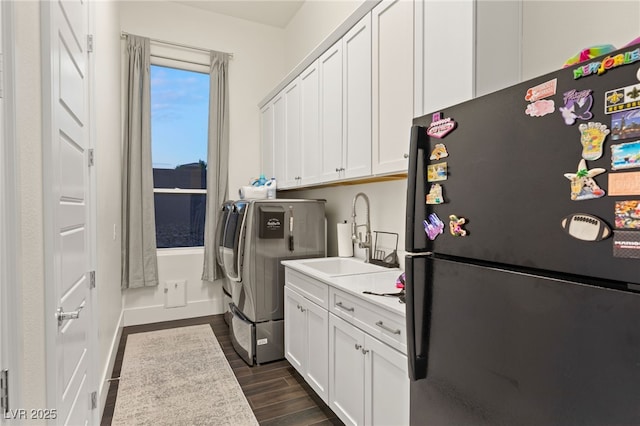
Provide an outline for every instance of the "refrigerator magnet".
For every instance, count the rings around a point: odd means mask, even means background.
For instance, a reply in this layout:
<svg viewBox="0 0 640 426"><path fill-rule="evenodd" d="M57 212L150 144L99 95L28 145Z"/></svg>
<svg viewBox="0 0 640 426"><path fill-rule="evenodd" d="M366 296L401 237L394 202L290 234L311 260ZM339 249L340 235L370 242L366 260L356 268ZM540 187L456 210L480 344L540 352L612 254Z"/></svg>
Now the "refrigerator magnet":
<svg viewBox="0 0 640 426"><path fill-rule="evenodd" d="M449 220L450 218L449 227L451 235L456 236L466 236L467 232L462 226L466 223L466 219L462 217L458 217L455 215L449 215Z"/></svg>
<svg viewBox="0 0 640 426"><path fill-rule="evenodd" d="M448 156L449 155L445 145L443 143L440 143L436 144L431 154L429 159L432 160L439 160Z"/></svg>
<svg viewBox="0 0 640 426"><path fill-rule="evenodd" d="M611 115L611 139L615 141L617 140L635 138L640 137L640 109L633 109L633 110L618 112Z"/></svg>
<svg viewBox="0 0 640 426"><path fill-rule="evenodd" d="M594 115L590 112L593 102L592 90L588 89L579 91L573 89L564 93L563 96L565 105L559 109L566 125L572 125L579 119L586 121L591 119Z"/></svg>
<svg viewBox="0 0 640 426"><path fill-rule="evenodd" d="M444 200L442 190L442 186L436 183L431 185L429 193L426 196L426 204L432 204L430 205L440 204L444 203Z"/></svg>
<svg viewBox="0 0 640 426"><path fill-rule="evenodd" d="M556 94L557 78L553 79L535 86L528 89L525 96L525 100L530 102L534 102L540 99L542 99Z"/></svg>
<svg viewBox="0 0 640 426"><path fill-rule="evenodd" d="M640 232L636 231L614 231L613 248L613 257L640 259Z"/></svg>
<svg viewBox="0 0 640 426"><path fill-rule="evenodd" d="M534 117L541 117L549 114L555 112L555 104L553 100L538 100L538 101L528 104L525 110L525 114Z"/></svg>
<svg viewBox="0 0 640 426"><path fill-rule="evenodd" d="M640 230L640 200L628 200L626 201L617 201L615 204L615 228L618 229Z"/></svg>
<svg viewBox="0 0 640 426"><path fill-rule="evenodd" d="M443 233L444 223L440 219L435 213L431 213L428 217L428 220L423 220L423 224L425 232L428 238L432 241L436 239L438 235Z"/></svg>
<svg viewBox="0 0 640 426"><path fill-rule="evenodd" d="M581 136L581 143L583 147L582 154L582 158L590 161L599 159L603 153L603 147L604 141L610 132L606 125L596 122L590 122L587 124L581 124L578 126Z"/></svg>
<svg viewBox="0 0 640 426"><path fill-rule="evenodd" d="M449 133L454 130L457 124L452 118L442 118L442 112L432 114L432 123L430 123L427 129L427 134L432 137L439 138L439 139L445 137Z"/></svg>
<svg viewBox="0 0 640 426"><path fill-rule="evenodd" d="M619 170L640 167L640 140L632 142L614 145L611 146L611 153L612 151L611 160L612 170Z"/></svg>
<svg viewBox="0 0 640 426"><path fill-rule="evenodd" d="M562 219L561 224L562 228L566 233L574 238L584 241L600 241L606 239L611 235L611 231L608 225L601 219L593 215L582 213L575 213L567 216Z"/></svg>
<svg viewBox="0 0 640 426"><path fill-rule="evenodd" d="M631 196L640 195L640 172L628 172L624 173L608 173L608 188L609 196Z"/></svg>
<svg viewBox="0 0 640 426"><path fill-rule="evenodd" d="M565 173L564 176L570 180L571 196L571 200L578 201L603 197L606 192L599 187L593 178L594 177L605 172L606 170L602 168L587 169L585 160L581 159L576 173Z"/></svg>
<svg viewBox="0 0 640 426"><path fill-rule="evenodd" d="M640 107L640 85L638 84L637 84L615 89L605 92L605 114L611 114L637 108Z"/></svg>
<svg viewBox="0 0 640 426"><path fill-rule="evenodd" d="M434 164L427 166L427 181L430 182L442 181L447 179L447 162L442 162Z"/></svg>

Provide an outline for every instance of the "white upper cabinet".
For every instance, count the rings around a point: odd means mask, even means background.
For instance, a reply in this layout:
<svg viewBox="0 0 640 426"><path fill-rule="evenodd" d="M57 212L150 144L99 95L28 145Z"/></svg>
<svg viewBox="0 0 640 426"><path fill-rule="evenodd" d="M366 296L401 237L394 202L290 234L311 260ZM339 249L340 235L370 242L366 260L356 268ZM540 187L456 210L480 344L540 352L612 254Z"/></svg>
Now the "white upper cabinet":
<svg viewBox="0 0 640 426"><path fill-rule="evenodd" d="M339 40L320 57L318 63L320 71L320 134L322 149L322 172L322 181L327 182L340 179L342 165L343 133L343 76L342 67L343 63L342 50L342 40Z"/></svg>
<svg viewBox="0 0 640 426"><path fill-rule="evenodd" d="M285 117L286 110L285 105L284 93L280 92L274 99L272 104L273 114L273 153L271 156L273 163L273 172L271 177L276 177L279 186L283 185L285 178L285 140L286 136Z"/></svg>
<svg viewBox="0 0 640 426"><path fill-rule="evenodd" d="M342 178L351 178L371 175L371 101L371 17L369 13L343 36L343 81L344 85L343 104L343 145Z"/></svg>
<svg viewBox="0 0 640 426"><path fill-rule="evenodd" d="M283 188L296 186L300 183L302 171L301 162L301 158L300 117L300 82L297 78L285 88L283 92L285 115L285 140L283 153L285 158L284 180L281 185Z"/></svg>
<svg viewBox="0 0 640 426"><path fill-rule="evenodd" d="M384 0L372 10L372 33L373 37L372 54L372 103L373 111L372 170L373 174L380 174L396 172L403 172L407 170L411 126L414 115L414 84L413 80L414 64L414 33L413 28L414 2L403 0Z"/></svg>
<svg viewBox="0 0 640 426"><path fill-rule="evenodd" d="M300 121L301 143L301 158L302 166L300 183L304 185L308 185L317 183L321 181L322 173L322 147L320 141L320 91L319 86L320 80L319 73L318 60L304 70L300 77Z"/></svg>
<svg viewBox="0 0 640 426"><path fill-rule="evenodd" d="M275 177L274 162L274 110L273 103L271 101L260 110L261 117L261 154L262 162L261 169L265 176L271 177Z"/></svg>

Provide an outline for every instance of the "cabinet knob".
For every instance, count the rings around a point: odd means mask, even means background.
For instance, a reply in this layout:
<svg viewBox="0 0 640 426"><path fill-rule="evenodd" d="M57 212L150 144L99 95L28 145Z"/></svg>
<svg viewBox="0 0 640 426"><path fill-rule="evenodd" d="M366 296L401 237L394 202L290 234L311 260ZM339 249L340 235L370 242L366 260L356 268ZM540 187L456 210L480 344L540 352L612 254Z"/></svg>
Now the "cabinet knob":
<svg viewBox="0 0 640 426"><path fill-rule="evenodd" d="M406 152L403 156L405 159L409 158L409 156Z"/></svg>
<svg viewBox="0 0 640 426"><path fill-rule="evenodd" d="M362 354L365 355L369 352L369 350L362 348L364 349L361 349Z"/></svg>
<svg viewBox="0 0 640 426"><path fill-rule="evenodd" d="M355 345L355 349L358 350L360 350L362 347L362 345L356 343Z"/></svg>
<svg viewBox="0 0 640 426"><path fill-rule="evenodd" d="M340 172L340 168L336 168L335 170L336 172Z"/></svg>

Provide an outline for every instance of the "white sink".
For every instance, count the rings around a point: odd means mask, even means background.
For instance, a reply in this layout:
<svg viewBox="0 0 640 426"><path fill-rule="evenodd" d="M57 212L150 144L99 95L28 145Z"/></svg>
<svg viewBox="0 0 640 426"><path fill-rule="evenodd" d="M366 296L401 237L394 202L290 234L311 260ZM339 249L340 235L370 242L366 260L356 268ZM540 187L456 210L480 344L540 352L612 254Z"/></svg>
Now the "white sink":
<svg viewBox="0 0 640 426"><path fill-rule="evenodd" d="M389 271L391 269L368 263L358 259L352 258L343 258L337 257L335 258L320 258L298 261L299 264L308 268L313 269L323 274L334 277L335 276L351 275Z"/></svg>

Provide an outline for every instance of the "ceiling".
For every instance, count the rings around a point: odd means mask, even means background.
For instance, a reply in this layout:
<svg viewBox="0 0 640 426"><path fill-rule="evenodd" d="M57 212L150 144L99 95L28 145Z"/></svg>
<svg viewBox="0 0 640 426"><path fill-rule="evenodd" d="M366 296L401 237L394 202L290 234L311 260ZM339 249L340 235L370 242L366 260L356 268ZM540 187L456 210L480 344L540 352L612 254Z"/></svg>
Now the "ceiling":
<svg viewBox="0 0 640 426"><path fill-rule="evenodd" d="M280 28L284 28L301 7L305 0L173 0L173 2L208 11L251 21Z"/></svg>

